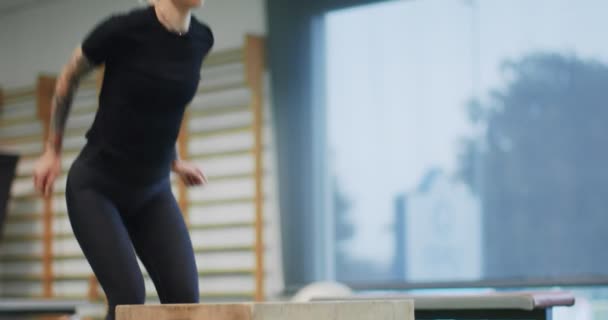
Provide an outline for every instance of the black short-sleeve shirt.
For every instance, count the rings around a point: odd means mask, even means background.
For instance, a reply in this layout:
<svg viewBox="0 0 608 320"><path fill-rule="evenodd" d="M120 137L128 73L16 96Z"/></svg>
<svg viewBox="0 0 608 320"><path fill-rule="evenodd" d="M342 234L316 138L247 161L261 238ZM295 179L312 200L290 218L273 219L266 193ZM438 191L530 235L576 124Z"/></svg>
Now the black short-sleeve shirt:
<svg viewBox="0 0 608 320"><path fill-rule="evenodd" d="M99 99L99 107L92 126L86 135L89 142L100 146L124 167L134 166L161 167L166 168L175 155L175 146L185 108L195 95L198 87L202 62L214 44L213 34L209 27L193 16L187 33L179 35L166 29L158 19L153 6L149 6L110 16L94 27L85 38L82 44L82 52L93 64L105 64L104 77Z"/></svg>

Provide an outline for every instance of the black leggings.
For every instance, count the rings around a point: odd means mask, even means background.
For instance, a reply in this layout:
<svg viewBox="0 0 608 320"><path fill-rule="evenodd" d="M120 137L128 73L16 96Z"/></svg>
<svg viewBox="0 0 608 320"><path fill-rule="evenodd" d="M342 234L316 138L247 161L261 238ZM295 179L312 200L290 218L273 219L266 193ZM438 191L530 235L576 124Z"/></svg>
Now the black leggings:
<svg viewBox="0 0 608 320"><path fill-rule="evenodd" d="M66 196L69 218L75 236L80 246L108 299L108 311L106 319L115 319L115 306L125 304L143 304L146 297L144 280L136 258L137 254L151 278L158 293L161 303L199 303L198 274L191 240L180 210L172 193L170 182L168 176L152 183L126 178L115 170L111 172L107 165L101 165L104 159L99 147L86 146L69 170L66 189Z"/></svg>

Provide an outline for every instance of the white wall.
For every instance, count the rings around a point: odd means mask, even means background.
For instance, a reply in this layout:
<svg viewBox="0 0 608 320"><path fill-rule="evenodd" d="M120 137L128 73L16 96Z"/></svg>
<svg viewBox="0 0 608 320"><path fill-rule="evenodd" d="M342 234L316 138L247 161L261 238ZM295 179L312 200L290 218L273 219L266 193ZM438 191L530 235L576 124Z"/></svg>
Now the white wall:
<svg viewBox="0 0 608 320"><path fill-rule="evenodd" d="M15 86L30 85L34 83L39 73L57 74L68 58L73 48L79 44L82 39L94 25L107 15L141 5L137 0L57 0L53 1L40 1L40 5L5 15L0 15L0 87L10 88ZM196 11L196 16L210 25L214 32L216 40L215 50L240 46L246 33L250 33L262 35L266 33L265 0L207 0L205 5Z"/></svg>

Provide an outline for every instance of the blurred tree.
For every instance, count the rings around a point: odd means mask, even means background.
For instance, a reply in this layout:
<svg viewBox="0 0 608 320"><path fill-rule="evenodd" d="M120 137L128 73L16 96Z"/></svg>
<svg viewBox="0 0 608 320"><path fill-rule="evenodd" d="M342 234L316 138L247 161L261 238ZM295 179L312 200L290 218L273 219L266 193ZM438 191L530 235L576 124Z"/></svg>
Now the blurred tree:
<svg viewBox="0 0 608 320"><path fill-rule="evenodd" d="M505 87L491 91L489 102L471 101L468 109L471 121L478 124L482 123L486 128L483 139L469 139L463 143L459 175L481 199L483 207L485 276L490 278L537 277L550 277L558 275L583 275L606 274L605 265L608 261L608 251L602 248L608 237L606 230L608 198L608 68L599 62L551 53L529 54L517 61L508 61L501 66L507 82Z"/></svg>
<svg viewBox="0 0 608 320"><path fill-rule="evenodd" d="M349 242L355 234L355 227L350 217L351 212L352 202L345 194L334 176L332 189L333 191L333 210L334 216L335 248L336 252L335 261L336 274L337 280L347 282L355 282L379 280L386 278L386 270L372 261L367 260L355 257L349 251Z"/></svg>

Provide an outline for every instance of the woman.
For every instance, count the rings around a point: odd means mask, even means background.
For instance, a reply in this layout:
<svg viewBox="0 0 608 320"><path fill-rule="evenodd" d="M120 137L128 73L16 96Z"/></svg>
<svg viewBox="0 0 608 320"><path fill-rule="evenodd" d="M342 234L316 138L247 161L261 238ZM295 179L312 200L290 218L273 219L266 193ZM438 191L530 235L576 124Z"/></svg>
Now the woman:
<svg viewBox="0 0 608 320"><path fill-rule="evenodd" d="M105 64L104 78L94 123L86 135L87 143L69 170L66 188L66 197L69 219L76 238L108 299L108 313L106 319L114 319L115 307L122 304L143 304L146 296L144 282L133 248L150 275L162 303L199 303L198 275L192 244L180 210L172 193L169 177L171 170L190 186L206 184L206 179L201 170L192 164L178 159L176 143L185 107L197 92L201 63L213 45L212 31L192 15L192 9L202 5L202 0L156 0L152 5L109 17L97 25L86 37L58 78L53 104L50 137L44 152L35 167L34 182L36 189L47 196L51 194L54 181L61 171L61 158L63 134L74 94L80 79L97 65Z"/></svg>

